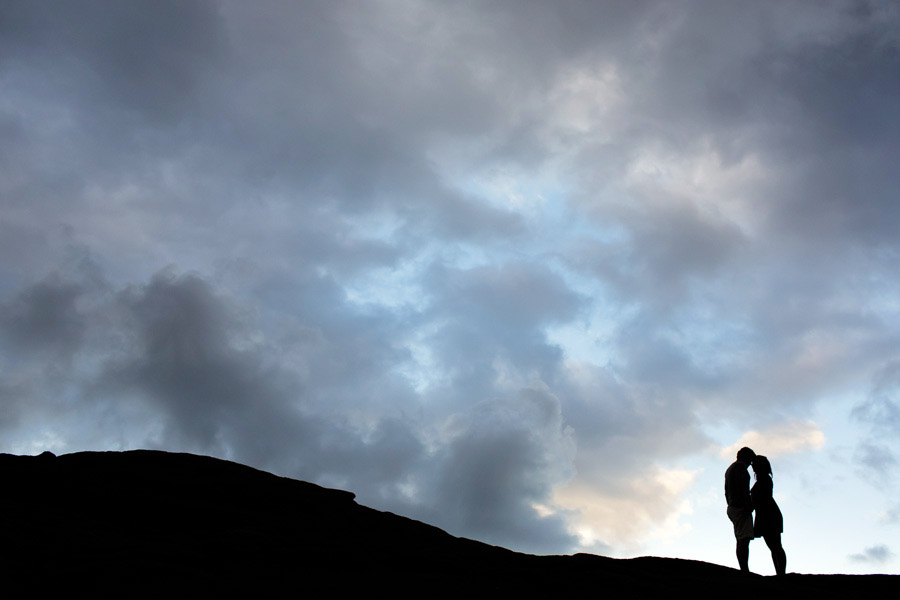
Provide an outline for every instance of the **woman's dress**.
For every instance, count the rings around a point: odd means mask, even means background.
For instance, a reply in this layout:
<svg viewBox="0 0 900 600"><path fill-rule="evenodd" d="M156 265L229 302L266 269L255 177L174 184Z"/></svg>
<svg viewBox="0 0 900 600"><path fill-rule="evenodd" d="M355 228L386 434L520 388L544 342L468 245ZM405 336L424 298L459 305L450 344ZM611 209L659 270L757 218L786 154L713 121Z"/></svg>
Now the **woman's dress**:
<svg viewBox="0 0 900 600"><path fill-rule="evenodd" d="M783 516L773 497L773 483L770 477L764 476L751 487L751 501L755 512L754 529L754 536L759 537L783 532Z"/></svg>

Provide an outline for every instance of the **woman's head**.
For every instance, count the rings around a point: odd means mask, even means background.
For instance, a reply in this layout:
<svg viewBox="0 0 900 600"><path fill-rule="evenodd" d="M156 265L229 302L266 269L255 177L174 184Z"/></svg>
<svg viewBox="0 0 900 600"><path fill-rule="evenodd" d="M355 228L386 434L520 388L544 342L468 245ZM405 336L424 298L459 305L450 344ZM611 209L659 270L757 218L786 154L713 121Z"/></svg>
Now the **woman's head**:
<svg viewBox="0 0 900 600"><path fill-rule="evenodd" d="M767 457L760 455L756 455L752 463L752 467L757 478L763 475L772 475L772 469Z"/></svg>

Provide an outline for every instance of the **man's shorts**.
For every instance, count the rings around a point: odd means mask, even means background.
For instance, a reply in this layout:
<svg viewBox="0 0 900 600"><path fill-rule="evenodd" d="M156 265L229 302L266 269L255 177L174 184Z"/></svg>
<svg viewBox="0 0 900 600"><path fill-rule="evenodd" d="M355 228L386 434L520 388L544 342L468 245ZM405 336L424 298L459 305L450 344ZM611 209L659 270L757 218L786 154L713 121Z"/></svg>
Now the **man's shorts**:
<svg viewBox="0 0 900 600"><path fill-rule="evenodd" d="M734 526L734 533L737 540L752 538L754 537L752 513L752 509L728 506L727 510L727 514Z"/></svg>

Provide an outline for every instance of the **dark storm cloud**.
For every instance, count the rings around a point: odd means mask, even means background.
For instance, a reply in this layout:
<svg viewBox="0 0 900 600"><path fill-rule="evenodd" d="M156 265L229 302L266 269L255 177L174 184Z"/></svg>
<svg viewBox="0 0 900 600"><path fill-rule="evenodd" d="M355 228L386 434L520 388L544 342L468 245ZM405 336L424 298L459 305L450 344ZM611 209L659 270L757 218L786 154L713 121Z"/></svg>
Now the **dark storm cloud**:
<svg viewBox="0 0 900 600"><path fill-rule="evenodd" d="M574 545L575 538L566 531L566 520L560 515L537 516L533 504L546 503L551 499L553 486L571 476L568 466L574 451L571 429L565 426L559 400L546 389L535 386L478 402L472 410L458 413L447 422L448 438L430 463L431 473L423 473L419 480L429 482L430 488L422 491L423 506L413 512L429 522L437 523L457 533L533 552L559 552Z"/></svg>
<svg viewBox="0 0 900 600"><path fill-rule="evenodd" d="M70 226L79 234L89 229L99 244L118 246L136 259L147 250L126 248L134 237L118 233L139 226L151 238L168 244L154 260L177 263L179 246L199 234L218 246L222 237L239 238L257 222L271 223L270 201L280 199L279 217L291 223L310 223L311 233L325 232L334 211L393 220L404 243L415 244L435 236L464 239L522 235L522 224L516 215L487 206L450 186L428 161L424 135L440 121L433 112L410 129L404 121L410 108L430 105L421 95L435 93L432 84L409 77L410 87L399 96L384 78L368 71L366 46L386 38L370 27L354 28L339 4L309 5L247 12L240 4L168 3L152 6L103 2L84 5L10 3L8 50L0 68L11 85L13 102L5 110L1 153L5 156L3 190L10 207L4 226L23 235ZM460 99L473 90L464 76L457 95ZM86 219L101 204L103 219ZM230 229L213 227L211 212ZM334 236L322 240L329 255Z"/></svg>
<svg viewBox="0 0 900 600"><path fill-rule="evenodd" d="M366 503L427 519L456 533L538 551L569 551L573 514L538 516L567 478L582 477L598 494L628 499L634 478L651 478L658 464L697 452L707 444L698 409L744 425L772 411L796 410L883 364L900 335L882 299L895 293L897 117L897 9L890 4L639 2L528 2L479 3L239 2L5 2L0 9L0 253L0 398L6 443L29 449L154 446L216 454L352 490ZM537 215L479 190L494 172L563 183ZM547 335L551 327L580 325L600 311L610 331L596 342L608 364L575 361ZM854 413L862 420L891 423L892 396L874 396ZM874 437L857 455L871 467L890 467L893 446ZM660 520L672 509L672 496L648 500ZM554 202L563 203L572 220L561 227Z"/></svg>
<svg viewBox="0 0 900 600"><path fill-rule="evenodd" d="M891 266L883 247L895 245L894 169L887 164L900 143L895 126L873 127L873 114L893 122L897 42L898 13L890 4L874 3L871 11L850 15L850 3L818 20L807 19L807 7L797 4L753 5L682 3L646 35L643 55L620 55L621 86L633 101L614 111L608 125L622 132L611 137L620 172L637 169L646 174L634 183L610 184L617 176L601 166L610 163L608 146L584 145L579 162L599 165L606 182L588 173L577 198L613 236L577 248L575 267L589 270L636 309L622 323L618 360L638 378L701 387L734 385L746 372L773 372L778 384L758 396L804 403L867 371L896 339L896 331L877 313L861 311L848 297L848 288L888 294ZM844 336L860 341L818 361L799 358ZM711 361L709 357L742 357L738 362ZM702 327L705 338L699 341L691 335Z"/></svg>
<svg viewBox="0 0 900 600"><path fill-rule="evenodd" d="M395 392L399 402L405 390L382 369L390 366L382 356L391 357L389 343L375 331L353 331L352 327L338 327L337 321L353 320L350 314L329 325L325 317L316 319L317 334L281 340L277 347L254 342L255 334L208 283L196 277L162 273L145 286L124 291L116 298L129 324L124 331L131 333L128 350L108 362L100 379L101 388L110 396L133 396L165 415L165 429L153 443L162 447L184 447L234 458L308 478L350 482L361 487L360 494L370 494L369 486L392 485L423 452L422 445L404 420L374 418L354 425L330 414L316 414L320 403L333 400L350 377L358 394L360 383L380 394ZM279 351L288 353L291 361L279 361ZM296 369L300 361L306 362L306 368Z"/></svg>
<svg viewBox="0 0 900 600"><path fill-rule="evenodd" d="M17 412L34 414L39 403L51 411L62 407L41 397L47 386L15 387L24 372L44 373L58 358L59 342L72 358L61 376L79 403L57 420L78 419L78 413L113 416L121 446L191 451L217 455L330 485L352 488L366 503L427 518L453 532L538 551L565 551L573 545L562 517L538 517L531 504L548 501L553 482L563 480L573 447L562 421L559 400L541 389L506 392L506 398L482 398L471 413L462 406L453 408L443 432L433 437L407 416L385 417L377 415L378 396L388 393L394 406L402 407L403 385L391 379L390 368L404 357L392 354L383 323L353 317L350 307L331 306L344 314L299 314L311 319L306 336L284 336L275 344L260 342L247 314L198 275L180 275L170 270L156 274L148 283L113 292L105 285L72 276L35 283L4 308L5 322L34 330L29 339L55 350L50 354L33 354L16 363L17 370L5 369L0 384L4 406L4 428L18 424ZM351 402L370 401L366 418L354 421L320 408L347 394L356 394ZM59 450L73 450L98 443L72 435ZM18 319L23 298L42 298L45 302L30 302L29 319ZM534 310L551 317L559 308L537 302ZM72 309L80 296L93 299L82 311ZM571 310L570 299L562 299L562 311ZM113 433L100 428L92 433L104 437Z"/></svg>
<svg viewBox="0 0 900 600"><path fill-rule="evenodd" d="M815 153L816 161L796 161L799 188L792 189L793 201L785 199L782 216L792 228L809 231L818 236L849 234L856 244L894 244L897 204L892 193L898 182L897 175L888 158L900 143L900 115L895 104L890 101L900 90L895 74L900 63L900 44L895 35L898 18L895 13L892 19L865 23L842 39L802 48L783 81L799 108L796 116L804 122L785 152Z"/></svg>
<svg viewBox="0 0 900 600"><path fill-rule="evenodd" d="M92 406L120 412L124 445L179 448L239 458L244 461L314 477L334 466L321 458L332 453L347 459L364 456L366 447L376 456L388 450L375 434L372 445L362 442L361 433L337 422L327 422L305 411L306 386L319 390L327 385L327 373L321 383L307 382L281 367L276 349L255 344L244 314L199 277L162 271L148 283L114 293L109 286L95 287L95 282L70 275L36 283L18 295L16 301L2 307L5 332L3 383L4 395L13 406L36 408L57 406L53 397L43 397L47 379L64 380L78 406L59 405L64 409L88 410ZM144 414L160 427L146 431L139 421L127 422ZM352 362L351 344L335 344ZM32 299L29 313L22 313L22 299ZM27 342L16 343L19 336L27 335Z"/></svg>
<svg viewBox="0 0 900 600"><path fill-rule="evenodd" d="M194 277L174 278L161 275L142 289L126 292L121 300L126 316L134 322L129 328L136 333L132 342L133 357L122 359L122 363L108 368L106 376L110 384L126 392L131 388L147 394L171 416L171 422L181 440L189 440L203 448L213 448L223 423L221 417L231 412L246 410L255 405L264 413L271 410L267 376L250 357L235 351L226 327L231 321L204 282Z"/></svg>
<svg viewBox="0 0 900 600"><path fill-rule="evenodd" d="M40 397L38 378L51 379L61 370L66 370L83 339L86 327L77 305L81 290L78 284L51 277L17 293L14 298L0 305L0 355L3 367L0 373L0 404L3 408L3 416L0 420L0 430L7 431L20 423L20 418L34 409L30 396ZM35 373L27 367L36 362L49 367L45 373Z"/></svg>
<svg viewBox="0 0 900 600"><path fill-rule="evenodd" d="M42 74L46 83L62 86L59 92L78 90L107 109L116 104L127 110L134 110L158 124L175 122L184 112L202 76L216 64L216 59L223 51L220 24L215 4L208 2L114 2L107 0L90 0L76 4L64 2L6 2L0 10L0 35L4 66L14 71L27 68Z"/></svg>
<svg viewBox="0 0 900 600"><path fill-rule="evenodd" d="M67 359L80 344L84 331L84 324L76 303L81 293L81 289L77 284L65 282L57 278L49 278L21 292L7 305L0 308L1 319L0 326L9 349L17 352L49 352L55 359Z"/></svg>
<svg viewBox="0 0 900 600"><path fill-rule="evenodd" d="M43 319L38 327L15 312L15 304L9 311L20 329L31 325L39 334L29 339L56 349L62 339L71 356L68 377L85 410L92 404L117 405L126 421L131 408L140 407L161 423L162 429L142 434L140 423L124 423L126 445L178 448L236 457L244 461L314 477L334 466L324 456L334 454L349 461L370 454L374 460L388 451L377 434L371 444L363 443L358 432L304 413L302 383L292 379L258 348L247 346L239 315L199 277L161 273L145 286L133 287L106 297L90 309L94 312L72 313L73 291L85 288L84 282L39 282L19 297L41 295L50 300L35 305ZM66 368L55 353L47 356L26 357L41 370ZM15 383L26 370L21 359L17 371L7 370L3 381ZM11 400L14 392L27 396L28 389L3 386ZM36 403L49 403L33 389L30 400ZM393 451L393 460L383 461L393 466L398 455ZM93 369L87 368L89 362L99 362ZM108 317L101 321L98 312Z"/></svg>
<svg viewBox="0 0 900 600"><path fill-rule="evenodd" d="M818 30L813 21L776 22L793 11L795 19L807 15L803 5L751 5L686 3L666 27L659 28L654 57L660 61L654 69L636 69L626 83L635 86L642 104L626 118L646 120L648 125L626 149L651 142L690 151L710 142L726 167L752 153L759 153L796 187L777 197L759 200L775 209L779 218L769 224L796 233L798 228L811 234L831 235L834 227L845 228L862 241L870 232L859 223L893 208L885 194L894 175L886 169L884 149L897 146L896 108L890 99L895 96L898 41L893 33L898 17L895 7L881 2L871 14L838 21L833 13L823 17ZM816 224L821 219L831 220L832 226L821 232Z"/></svg>

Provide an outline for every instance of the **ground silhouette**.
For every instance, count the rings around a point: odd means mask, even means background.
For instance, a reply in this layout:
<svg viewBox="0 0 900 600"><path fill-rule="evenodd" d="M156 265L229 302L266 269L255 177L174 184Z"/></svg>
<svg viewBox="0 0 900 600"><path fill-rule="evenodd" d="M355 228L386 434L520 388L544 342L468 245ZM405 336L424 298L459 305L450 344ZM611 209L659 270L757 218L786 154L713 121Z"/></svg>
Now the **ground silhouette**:
<svg viewBox="0 0 900 600"><path fill-rule="evenodd" d="M454 536L427 524L356 504L354 494L281 477L232 462L195 455L141 450L30 456L0 455L2 542L0 590L69 593L76 590L146 596L177 592L275 595L330 592L369 593L380 591L407 596L465 594L466 598L502 595L536 596L628 594L634 598L686 592L693 598L728 596L754 598L800 594L804 597L843 598L900 591L900 576L795 575L780 578L741 574L738 570L696 561L647 557L624 560L584 554L569 556L533 556Z"/></svg>

